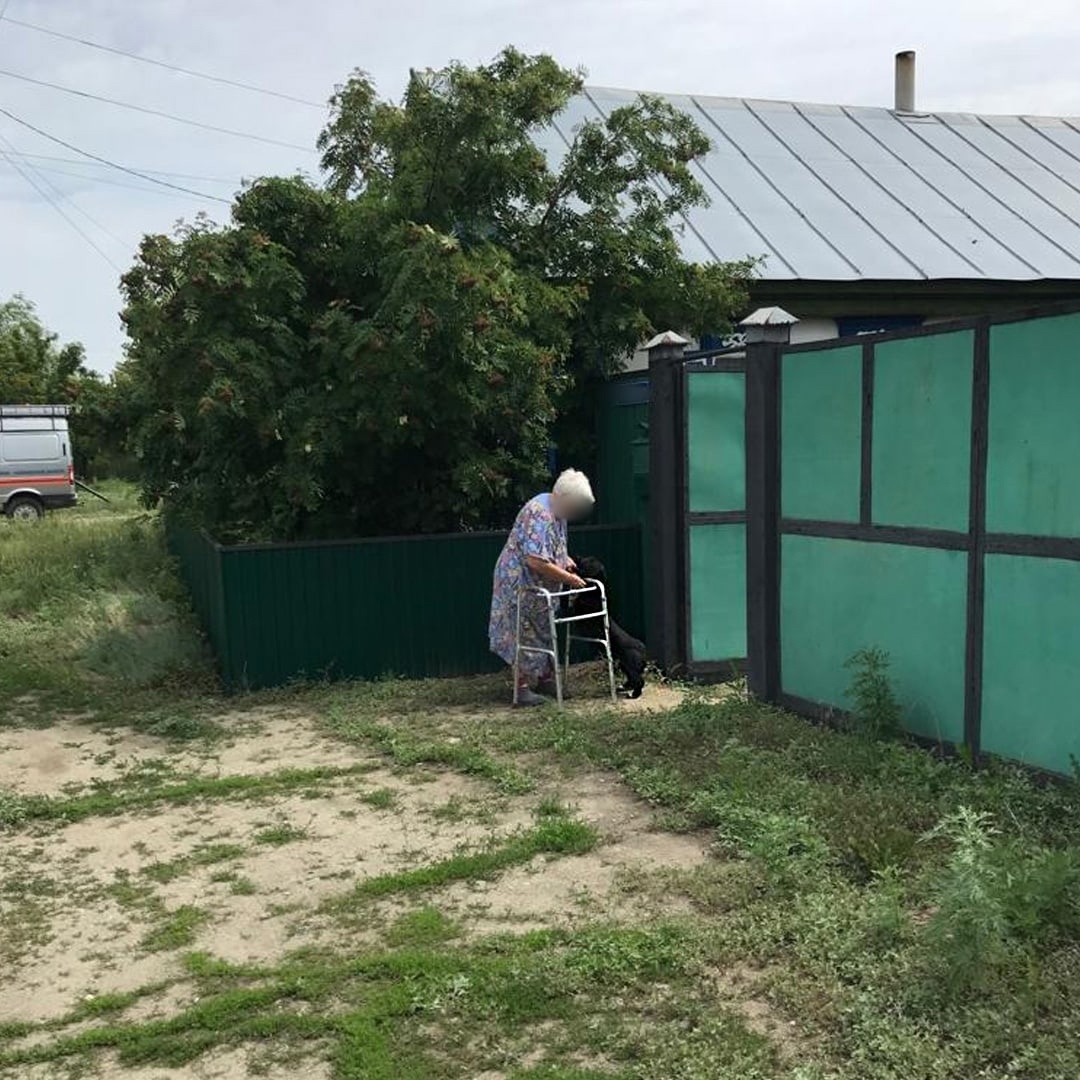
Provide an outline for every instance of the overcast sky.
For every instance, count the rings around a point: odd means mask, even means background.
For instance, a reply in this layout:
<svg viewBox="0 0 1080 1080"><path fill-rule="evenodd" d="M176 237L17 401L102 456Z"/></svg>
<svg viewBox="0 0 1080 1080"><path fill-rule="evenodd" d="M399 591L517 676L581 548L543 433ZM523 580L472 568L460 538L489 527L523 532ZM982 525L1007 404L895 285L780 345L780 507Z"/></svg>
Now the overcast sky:
<svg viewBox="0 0 1080 1080"><path fill-rule="evenodd" d="M248 177L301 170L317 176L316 154L191 127L17 80L13 73L303 147L313 147L325 111L177 74L26 29L10 20L21 20L153 58L321 103L354 66L369 70L386 96L398 96L409 68L439 67L452 58L468 63L488 60L507 43L586 68L594 86L866 105L891 105L893 53L909 47L918 51L918 106L930 110L1080 115L1080 7L1075 0L912 0L896 5L870 0L538 0L396 0L392 3L321 0L9 0L0 28L0 107L73 146L199 191L226 198ZM222 220L228 206L160 188L106 168L69 162L79 156L0 114L0 300L21 291L62 339L83 341L93 367L108 372L123 353L116 268L128 267L140 237L203 211ZM61 215L71 218L100 252Z"/></svg>

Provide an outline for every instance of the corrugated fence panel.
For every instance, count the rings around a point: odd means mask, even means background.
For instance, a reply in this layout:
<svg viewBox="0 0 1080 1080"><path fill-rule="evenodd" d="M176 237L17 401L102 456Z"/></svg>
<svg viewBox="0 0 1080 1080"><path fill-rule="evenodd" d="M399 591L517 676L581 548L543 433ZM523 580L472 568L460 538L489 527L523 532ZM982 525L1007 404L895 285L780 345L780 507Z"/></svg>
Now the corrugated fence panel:
<svg viewBox="0 0 1080 1080"><path fill-rule="evenodd" d="M601 388L598 406L598 456L595 486L598 496L595 521L603 525L633 523L642 525L640 542L643 574L648 575L650 566L648 517L649 513L649 380L647 371L612 379ZM637 633L638 637L645 638L642 632L649 624L650 589L645 588L642 600L644 607Z"/></svg>
<svg viewBox="0 0 1080 1080"><path fill-rule="evenodd" d="M228 648L220 551L218 545L196 530L176 525L167 525L166 530L167 545L179 564L182 576L191 594L193 609L204 627L211 645L223 668L225 667Z"/></svg>
<svg viewBox="0 0 1080 1080"><path fill-rule="evenodd" d="M497 670L501 663L488 652L487 626L493 568L506 535L488 533L308 544L254 545L220 548L196 534L175 531L175 546L196 607L221 662L223 678L230 688L268 687L303 678L377 677L389 674L412 677L451 676ZM608 568L613 612L626 629L640 635L643 621L640 527L636 525L585 527L571 530L570 553L598 556Z"/></svg>
<svg viewBox="0 0 1080 1080"><path fill-rule="evenodd" d="M600 391L597 409L598 457L595 482L599 500L596 509L596 520L603 523L645 522L647 513L648 479L648 459L649 387L647 373L633 376L623 376L604 385Z"/></svg>

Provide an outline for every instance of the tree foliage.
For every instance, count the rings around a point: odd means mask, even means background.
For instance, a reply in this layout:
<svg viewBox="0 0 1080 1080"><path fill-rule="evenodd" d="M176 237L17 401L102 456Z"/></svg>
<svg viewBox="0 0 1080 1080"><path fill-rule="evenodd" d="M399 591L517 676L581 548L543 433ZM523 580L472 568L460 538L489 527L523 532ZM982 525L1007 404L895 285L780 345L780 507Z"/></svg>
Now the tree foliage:
<svg viewBox="0 0 1080 1080"><path fill-rule="evenodd" d="M76 470L80 477L93 477L105 472L111 475L123 470L125 459L123 447L126 428L121 409L121 396L114 380L104 378L86 367L84 347L79 343L59 344L57 336L44 326L31 303L23 297L17 295L0 305L0 404L67 404L72 406L73 444Z"/></svg>
<svg viewBox="0 0 1080 1080"><path fill-rule="evenodd" d="M413 74L399 104L380 100L369 77L358 71L332 97L330 122L318 140L328 181L322 189L301 178L259 180L239 196L226 226L199 221L170 237L148 236L124 282L130 357L125 367L139 421L135 435L148 500L164 497L221 535L276 538L457 529L492 523L539 483L555 418L575 416L592 380L606 376L655 328L720 329L744 300L749 265L699 267L683 262L672 222L705 197L691 167L708 142L689 117L650 96L578 127L572 144L557 154L553 121L582 89L581 74L508 49L489 66Z"/></svg>
<svg viewBox="0 0 1080 1080"><path fill-rule="evenodd" d="M68 400L72 381L88 375L83 347L76 342L59 347L57 336L47 330L38 317L33 305L22 296L17 295L0 305L0 402L18 404L63 403Z"/></svg>

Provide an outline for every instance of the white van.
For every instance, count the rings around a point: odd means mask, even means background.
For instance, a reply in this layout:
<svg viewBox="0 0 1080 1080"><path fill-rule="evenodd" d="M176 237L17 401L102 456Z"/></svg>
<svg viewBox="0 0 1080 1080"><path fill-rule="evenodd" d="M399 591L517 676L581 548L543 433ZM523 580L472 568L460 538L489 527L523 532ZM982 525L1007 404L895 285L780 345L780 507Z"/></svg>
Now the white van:
<svg viewBox="0 0 1080 1080"><path fill-rule="evenodd" d="M10 519L37 519L43 517L46 509L73 506L77 502L72 451L68 422L68 407L63 405L0 405L0 507Z"/></svg>

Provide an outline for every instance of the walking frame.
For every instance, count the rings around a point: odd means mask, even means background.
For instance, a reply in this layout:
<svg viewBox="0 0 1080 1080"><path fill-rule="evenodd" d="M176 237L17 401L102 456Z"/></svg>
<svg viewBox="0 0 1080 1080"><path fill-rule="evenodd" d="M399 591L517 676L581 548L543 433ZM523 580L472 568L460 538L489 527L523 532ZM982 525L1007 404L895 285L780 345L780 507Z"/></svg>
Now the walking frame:
<svg viewBox="0 0 1080 1080"><path fill-rule="evenodd" d="M607 664L611 701L617 700L613 661L610 643L609 620L606 592L603 583L595 579L585 579L588 584L583 588L552 590L537 586L526 586L519 588L517 598L515 645L515 656L513 668L513 703L518 704L520 657L522 653L536 653L550 657L554 673L557 703L561 707L563 703L563 686L569 675L571 641L580 641L599 645L603 650ZM522 645L521 640L522 596L527 593L541 597L546 602L551 648ZM564 598L595 591L600 593L600 611L580 615L557 616L556 610ZM602 619L603 637L587 637L574 634L572 624L591 619ZM564 648L564 668L561 673L558 652L558 627L566 625Z"/></svg>

